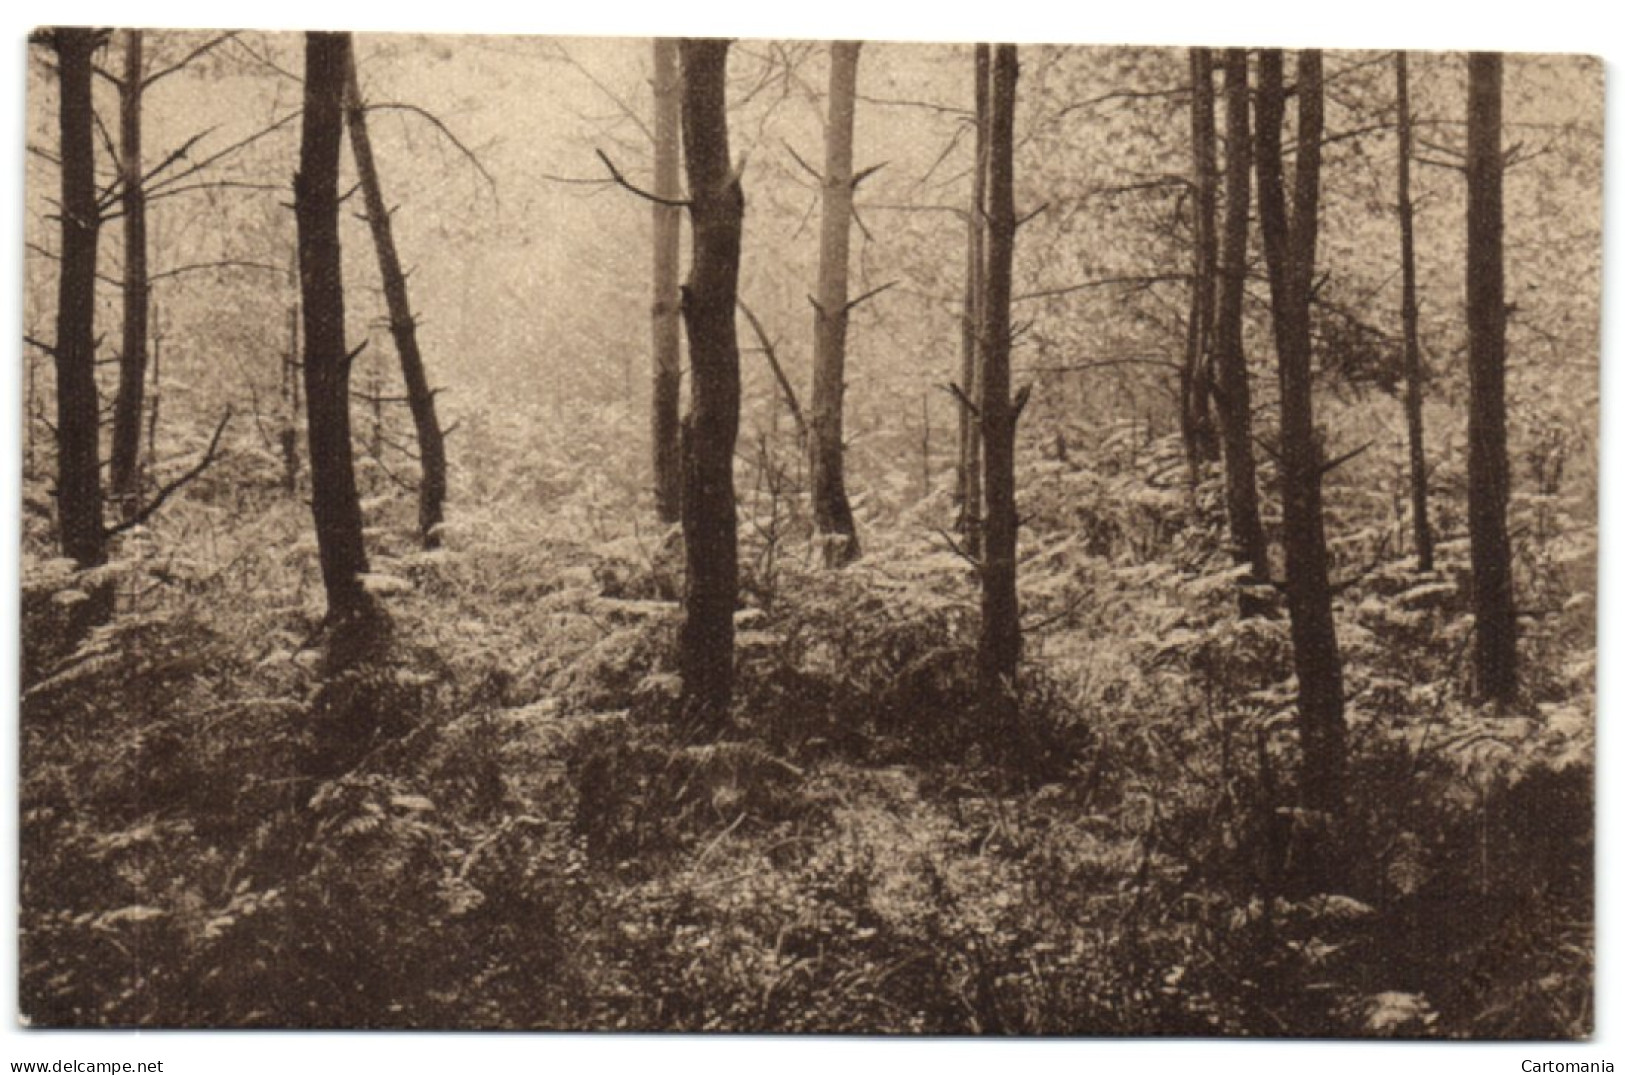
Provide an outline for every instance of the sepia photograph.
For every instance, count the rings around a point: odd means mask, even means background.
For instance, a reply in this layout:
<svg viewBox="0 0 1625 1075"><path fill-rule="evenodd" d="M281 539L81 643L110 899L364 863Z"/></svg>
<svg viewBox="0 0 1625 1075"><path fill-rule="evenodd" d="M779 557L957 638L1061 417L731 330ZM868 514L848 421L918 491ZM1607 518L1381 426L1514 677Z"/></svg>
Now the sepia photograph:
<svg viewBox="0 0 1625 1075"><path fill-rule="evenodd" d="M975 1038L1587 1042L1597 1034L1599 525L1603 323L1604 61L1576 52L1274 44L944 39L704 37L55 24L40 10L20 41L20 301L15 373L16 692L14 1059L71 1054L51 1030L512 1031ZM100 1034L95 1055L140 1062L172 1039ZM1494 1061L1595 1058L1542 1045Z"/></svg>

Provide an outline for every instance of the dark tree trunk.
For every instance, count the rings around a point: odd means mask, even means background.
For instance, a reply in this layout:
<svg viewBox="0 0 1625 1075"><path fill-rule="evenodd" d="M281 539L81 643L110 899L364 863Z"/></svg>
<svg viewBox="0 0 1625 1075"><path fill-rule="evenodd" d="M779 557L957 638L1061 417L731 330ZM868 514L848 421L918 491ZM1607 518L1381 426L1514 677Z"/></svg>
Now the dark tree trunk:
<svg viewBox="0 0 1625 1075"><path fill-rule="evenodd" d="M1502 59L1497 53L1471 53L1469 60L1467 155L1467 303L1470 389L1469 418L1468 501L1475 621L1475 677L1478 696L1503 704L1513 700L1517 688L1516 629L1510 545L1506 519L1510 487L1505 410L1506 316L1504 287L1501 129Z"/></svg>
<svg viewBox="0 0 1625 1075"><path fill-rule="evenodd" d="M279 435L283 460L285 489L291 495L297 492L300 461L298 442L298 418L300 407L300 345L299 331L300 317L298 263L296 255L290 266L288 283L290 296L286 310L288 343L282 370L283 420Z"/></svg>
<svg viewBox="0 0 1625 1075"><path fill-rule="evenodd" d="M1198 480L1203 465L1220 457L1210 406L1211 387L1210 356L1213 345L1215 290L1218 259L1215 112L1212 52L1206 48L1191 48L1188 55L1192 86L1192 171L1193 203L1191 295L1185 360L1181 370L1181 428L1191 482Z"/></svg>
<svg viewBox="0 0 1625 1075"><path fill-rule="evenodd" d="M1225 50L1226 144L1224 239L1213 347L1217 386L1215 393L1225 464L1226 507L1234 559L1251 567L1247 585L1240 594L1240 615L1249 616L1261 613L1268 603L1256 588L1267 584L1269 575L1268 550L1260 518L1252 440L1250 383L1243 341L1243 311L1247 261L1252 159L1248 91L1248 61L1245 49Z"/></svg>
<svg viewBox="0 0 1625 1075"><path fill-rule="evenodd" d="M983 342L981 335L985 306L986 268L986 187L988 156L989 98L992 62L990 45L977 43L974 48L974 74L975 128L972 194L967 216L967 258L963 318L960 386L967 400L980 398ZM958 466L956 493L959 514L956 523L968 555L974 558L981 556L981 525L984 512L981 476L982 450L980 423L970 408L961 406L959 419Z"/></svg>
<svg viewBox="0 0 1625 1075"><path fill-rule="evenodd" d="M390 212L384 198L367 127L366 114L352 52L347 78L347 119L353 153L376 252L392 336L400 362L405 389L416 432L421 471L419 491L419 530L425 549L440 547L439 527L443 520L443 507L447 492L447 463L444 439L416 334L416 323L411 311L406 280L394 240ZM381 415L375 415L375 429L381 429ZM382 395L375 392L375 409Z"/></svg>
<svg viewBox="0 0 1625 1075"><path fill-rule="evenodd" d="M978 650L979 698L995 735L1007 730L1014 716L1016 678L1021 649L1016 567L1018 521L1015 496L1014 457L1016 426L1022 404L1011 401L1011 327L1010 316L1012 268L1016 226L1013 181L1013 138L1015 99L1019 68L1015 45L998 45L994 49L990 100L986 296L981 332L984 351L979 408L984 452L985 552L982 561L981 623Z"/></svg>
<svg viewBox="0 0 1625 1075"><path fill-rule="evenodd" d="M148 347L149 286L146 208L146 194L142 180L142 155L143 34L140 30L125 30L125 65L120 87L120 166L124 222L123 319L118 391L115 401L111 449L111 492L125 518L131 517L139 508L141 478L140 453Z"/></svg>
<svg viewBox="0 0 1625 1075"><path fill-rule="evenodd" d="M99 31L60 27L49 34L57 55L60 84L61 252L55 349L57 385L57 498L61 551L84 569L104 563L106 551L99 458L99 406L95 372L95 283L100 219L97 203L94 151L93 56L103 38Z"/></svg>
<svg viewBox="0 0 1625 1075"><path fill-rule="evenodd" d="M651 324L652 350L651 443L656 509L661 522L670 525L680 520L682 478L679 457L681 370L679 263L681 212L676 205L653 203L653 243ZM654 76L654 194L659 198L674 202L680 198L681 79L677 41L658 37L653 44Z"/></svg>
<svg viewBox="0 0 1625 1075"><path fill-rule="evenodd" d="M860 550L844 477L844 407L846 338L849 319L848 290L849 239L853 193L853 138L857 66L860 47L859 42L833 42L832 46L820 240L820 258L817 297L814 307L814 371L811 430L811 471L814 518L827 566L840 567L858 557Z"/></svg>
<svg viewBox="0 0 1625 1075"><path fill-rule="evenodd" d="M686 562L685 616L679 639L684 718L700 733L718 733L727 726L733 681L734 615L738 590L737 527L733 466L740 407L739 357L735 318L744 201L739 179L730 162L726 107L727 40L683 40L681 46L683 85L683 145L687 168L692 234L691 270L682 300L692 372L691 409L684 423L682 517Z"/></svg>
<svg viewBox="0 0 1625 1075"><path fill-rule="evenodd" d="M1280 445L1286 585L1298 687L1299 728L1303 762L1299 793L1304 806L1338 817L1342 815L1346 743L1341 663L1333 615L1321 493L1323 456L1318 446L1312 407L1310 308L1318 225L1320 150L1323 127L1322 57L1316 49L1299 52L1296 94L1298 99L1296 172L1290 217L1285 199L1281 136L1286 94L1280 49L1261 53L1257 102L1257 147L1258 201L1269 277L1281 399Z"/></svg>
<svg viewBox="0 0 1625 1075"><path fill-rule="evenodd" d="M1396 53L1398 125L1398 210L1401 238L1402 312L1404 347L1405 409L1409 447L1409 469L1413 532L1419 572L1431 572L1434 565L1433 539L1429 521L1422 405L1422 394L1414 240L1414 214L1410 186L1410 169L1412 154L1412 119L1410 111L1407 53L1400 51Z"/></svg>
<svg viewBox="0 0 1625 1075"><path fill-rule="evenodd" d="M354 472L349 401L349 375L353 356L346 349L339 221L338 183L343 126L343 102L350 51L348 34L311 32L306 35L306 70L299 169L295 177L295 201L305 347L304 374L312 486L312 506L330 622L340 622L369 606L360 576L369 570L363 543L363 525Z"/></svg>

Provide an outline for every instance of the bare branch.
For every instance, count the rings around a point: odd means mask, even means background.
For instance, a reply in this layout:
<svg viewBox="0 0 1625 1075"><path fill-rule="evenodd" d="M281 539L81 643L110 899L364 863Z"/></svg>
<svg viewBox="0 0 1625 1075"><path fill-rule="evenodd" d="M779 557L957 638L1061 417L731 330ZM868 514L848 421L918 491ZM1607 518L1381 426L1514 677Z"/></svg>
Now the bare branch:
<svg viewBox="0 0 1625 1075"><path fill-rule="evenodd" d="M893 280L872 289L858 296L845 304L844 310L851 311L862 303L896 286L899 281Z"/></svg>
<svg viewBox="0 0 1625 1075"><path fill-rule="evenodd" d="M153 185L148 190L149 198L210 166L222 159L266 137L302 116L302 108L292 112L257 132L227 146L207 157ZM152 176L150 172L142 181L144 187Z"/></svg>
<svg viewBox="0 0 1625 1075"><path fill-rule="evenodd" d="M497 189L497 182L481 162L476 154L469 148L435 115L422 107L407 103L395 102L368 103L363 107L368 111L398 110L415 115L429 123L439 131L469 162L484 180L494 193Z"/></svg>
<svg viewBox="0 0 1625 1075"><path fill-rule="evenodd" d="M821 185L825 182L825 177L802 157L788 141L781 139L781 143L792 159L816 181Z"/></svg>
<svg viewBox="0 0 1625 1075"><path fill-rule="evenodd" d="M953 381L937 386L954 397L959 404L979 421L982 416L980 410L974 402L969 398L958 384Z"/></svg>
<svg viewBox="0 0 1625 1075"><path fill-rule="evenodd" d="M1369 441L1360 446L1320 465L1318 469L1319 475L1323 477L1339 467L1362 454L1374 445L1375 441Z"/></svg>
<svg viewBox="0 0 1625 1075"><path fill-rule="evenodd" d="M883 161L866 168L855 174L850 181L850 188L855 191L861 183L878 172L885 167L889 162Z"/></svg>
<svg viewBox="0 0 1625 1075"><path fill-rule="evenodd" d="M248 260L231 259L188 264L151 274L148 278L148 284L189 273L214 269L239 268L261 270L283 276L287 271L286 266L280 266Z"/></svg>
<svg viewBox="0 0 1625 1075"><path fill-rule="evenodd" d="M600 149L595 149L595 153L607 168L614 182L631 192L653 203L674 208L689 208L692 203L687 200L679 200L660 197L633 184L618 170L609 157Z"/></svg>
<svg viewBox="0 0 1625 1075"><path fill-rule="evenodd" d="M1013 302L1056 297L1080 291L1104 287L1121 286L1144 290L1156 284L1174 282L1185 283L1189 278L1187 273L1159 274L1099 278L1074 284L1028 292L1012 297Z"/></svg>
<svg viewBox="0 0 1625 1075"><path fill-rule="evenodd" d="M235 39L239 32L233 31L218 35L208 40L189 52L177 62L156 71L142 79L141 86L143 90L150 87L160 80L183 69L193 61L222 44Z"/></svg>
<svg viewBox="0 0 1625 1075"><path fill-rule="evenodd" d="M1015 226L1018 230L1044 213L1049 207L1049 203L1045 202L1027 214L1017 219Z"/></svg>
<svg viewBox="0 0 1625 1075"><path fill-rule="evenodd" d="M775 348L759 319L743 300L739 299L736 304L744 314L759 342L781 390L783 397L795 423L801 439L805 440L808 435L807 423L792 386L778 360Z"/></svg>
<svg viewBox="0 0 1625 1075"><path fill-rule="evenodd" d="M139 509L129 518L123 522L105 530L106 537L110 538L139 526L155 513L173 494L199 476L214 462L221 438L233 415L232 409L228 406L212 437L205 454L193 468L160 489L152 501Z"/></svg>

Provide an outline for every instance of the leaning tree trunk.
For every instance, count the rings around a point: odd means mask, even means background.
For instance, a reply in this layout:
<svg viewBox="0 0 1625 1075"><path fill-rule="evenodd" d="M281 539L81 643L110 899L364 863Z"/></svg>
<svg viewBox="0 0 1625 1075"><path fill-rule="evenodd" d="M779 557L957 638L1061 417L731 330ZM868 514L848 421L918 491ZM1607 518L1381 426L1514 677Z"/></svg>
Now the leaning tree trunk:
<svg viewBox="0 0 1625 1075"><path fill-rule="evenodd" d="M1246 279L1252 159L1248 91L1248 62L1246 49L1227 49L1224 57L1226 116L1225 204L1223 253L1213 342L1216 378L1216 402L1224 456L1226 504L1233 558L1252 569L1239 597L1241 616L1260 614L1268 604L1259 591L1269 579L1268 549L1260 518L1252 440L1250 383L1243 340L1243 311Z"/></svg>
<svg viewBox="0 0 1625 1075"><path fill-rule="evenodd" d="M1290 218L1285 200L1281 132L1286 97L1280 49L1261 53L1257 102L1257 145L1258 201L1269 278L1281 400L1280 453L1287 597L1298 686L1299 730L1303 761L1299 793L1304 806L1337 817L1342 815L1346 741L1341 663L1333 615L1321 490L1323 456L1318 447L1312 407L1310 308L1318 226L1319 178L1323 112L1322 58L1318 49L1299 52L1296 173Z"/></svg>
<svg viewBox="0 0 1625 1075"><path fill-rule="evenodd" d="M983 342L981 335L985 304L986 270L986 190L991 66L991 48L986 43L974 45L974 77L975 125L972 194L967 216L967 260L962 328L960 389L966 398L974 401L980 397ZM967 554L973 558L981 556L981 532L984 509L981 477L982 451L980 424L970 407L961 407L959 419L957 494L959 515L955 525L961 534Z"/></svg>
<svg viewBox="0 0 1625 1075"><path fill-rule="evenodd" d="M123 319L118 391L115 400L111 448L110 490L126 520L139 508L141 478L140 455L145 383L148 360L149 292L146 203L142 158L143 34L140 30L125 30L125 65L119 86L120 106L120 166L124 223Z"/></svg>
<svg viewBox="0 0 1625 1075"><path fill-rule="evenodd" d="M1412 521L1418 571L1432 572L1434 564L1433 538L1429 522L1426 461L1424 448L1421 374L1414 241L1414 213L1410 185L1410 169L1412 154L1412 119L1410 111L1407 53L1400 51L1396 53L1398 125L1398 212L1401 236L1402 318L1404 343L1403 368L1405 383L1404 405L1407 423Z"/></svg>
<svg viewBox="0 0 1625 1075"><path fill-rule="evenodd" d="M1514 700L1517 684L1515 611L1507 514L1509 490L1505 394L1505 309L1501 135L1502 57L1492 53L1472 53L1469 58L1467 157L1467 304L1470 390L1469 417L1468 501L1475 621L1475 677L1478 696L1503 704Z"/></svg>
<svg viewBox="0 0 1625 1075"><path fill-rule="evenodd" d="M306 71L299 166L294 185L305 349L304 371L312 489L312 507L330 622L339 623L369 607L361 577L369 570L363 543L363 522L355 480L349 404L349 376L353 355L346 350L340 238L338 184L343 125L342 107L350 50L348 34L315 32L306 34Z"/></svg>
<svg viewBox="0 0 1625 1075"><path fill-rule="evenodd" d="M652 350L651 443L656 509L661 522L669 525L679 521L681 496L680 439L680 392L681 382L679 261L681 210L675 203L680 197L681 79L677 41L658 37L654 42L654 194L661 200L653 203L653 243L651 328Z"/></svg>
<svg viewBox="0 0 1625 1075"><path fill-rule="evenodd" d="M984 449L985 552L981 562L981 621L978 651L978 678L980 701L994 735L1010 730L1015 714L1015 686L1021 647L1016 567L1018 521L1015 496L1014 457L1016 427L1023 400L1011 401L1011 281L1016 226L1013 174L1013 139L1015 98L1019 69L1015 45L997 45L994 51L990 99L986 300L981 331L984 350L979 408Z"/></svg>
<svg viewBox="0 0 1625 1075"><path fill-rule="evenodd" d="M82 569L101 565L107 558L99 461L99 407L95 371L95 285L99 228L94 152L93 56L103 37L99 31L61 27L49 33L57 55L60 84L61 250L55 349L57 384L57 497L60 549Z"/></svg>
<svg viewBox="0 0 1625 1075"><path fill-rule="evenodd" d="M741 389L735 316L744 203L739 177L730 163L726 107L726 68L729 43L724 40L684 40L680 43L683 81L683 147L687 165L692 237L691 267L683 304L692 373L691 406L684 425L682 519L686 561L685 616L679 635L679 667L683 683L682 707L685 721L698 733L715 734L726 728L733 687L734 615L738 591L737 522L732 467L738 430Z"/></svg>
<svg viewBox="0 0 1625 1075"><path fill-rule="evenodd" d="M394 240L390 212L384 198L369 135L352 48L346 82L347 102L346 113L351 144L366 209L366 217L374 242L389 319L389 327L398 354L409 407L415 427L421 472L419 491L419 529L424 549L440 547L439 532L447 490L447 465L445 442L416 334L416 322L411 311L406 280Z"/></svg>
<svg viewBox="0 0 1625 1075"><path fill-rule="evenodd" d="M1198 481L1202 465L1220 457L1210 407L1211 386L1210 357L1213 344L1215 288L1218 254L1216 227L1217 205L1213 62L1210 48L1190 48L1189 63L1192 86L1192 163L1193 207L1191 292L1186 353L1180 376L1181 427L1191 483Z"/></svg>
<svg viewBox="0 0 1625 1075"><path fill-rule="evenodd" d="M814 372L811 431L811 471L814 518L827 566L841 566L858 557L860 550L845 482L843 434L846 338L849 319L848 288L849 239L853 196L853 142L856 78L860 42L832 42L825 163L823 181L818 287L814 310Z"/></svg>

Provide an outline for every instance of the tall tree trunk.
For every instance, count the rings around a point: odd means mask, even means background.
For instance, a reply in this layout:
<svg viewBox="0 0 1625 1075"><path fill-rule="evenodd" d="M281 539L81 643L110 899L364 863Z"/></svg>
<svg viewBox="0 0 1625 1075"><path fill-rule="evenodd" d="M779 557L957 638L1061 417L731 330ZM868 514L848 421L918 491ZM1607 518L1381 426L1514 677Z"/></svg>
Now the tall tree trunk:
<svg viewBox="0 0 1625 1075"><path fill-rule="evenodd" d="M104 563L106 551L99 458L99 407L95 371L95 283L100 220L97 202L94 151L93 56L103 38L99 31L60 27L49 33L57 55L60 84L61 252L55 350L57 385L57 497L61 551L84 569Z"/></svg>
<svg viewBox="0 0 1625 1075"><path fill-rule="evenodd" d="M652 346L651 444L656 506L660 522L670 525L680 520L682 478L679 457L681 382L679 260L681 212L677 205L655 203L653 207L653 244L651 328ZM677 41L658 37L653 43L654 79L654 194L670 203L680 199L681 77Z"/></svg>
<svg viewBox="0 0 1625 1075"><path fill-rule="evenodd" d="M856 79L860 42L832 42L822 199L818 288L814 311L814 378L812 400L811 476L814 517L827 566L841 566L858 557L860 550L844 478L844 407L846 339L849 318L848 293L849 238L853 196L853 139Z"/></svg>
<svg viewBox="0 0 1625 1075"><path fill-rule="evenodd" d="M346 82L348 130L378 262L389 319L390 331L397 351L419 450L421 472L419 490L419 531L425 549L440 547L439 527L443 519L443 506L447 491L447 463L444 438L418 342L406 282L394 239L390 213L384 198L366 121L366 110L360 92L352 47Z"/></svg>
<svg viewBox="0 0 1625 1075"><path fill-rule="evenodd" d="M1431 572L1434 565L1433 538L1429 522L1426 461L1424 447L1421 376L1414 240L1414 213L1410 185L1410 169L1412 154L1412 119L1410 110L1407 54L1402 50L1396 53L1396 69L1398 120L1398 210L1401 239L1402 315L1404 346L1405 409L1409 447L1409 469L1413 532L1419 572Z"/></svg>
<svg viewBox="0 0 1625 1075"><path fill-rule="evenodd" d="M730 162L726 107L727 40L684 40L680 44L683 74L683 144L690 200L693 257L682 303L692 371L691 406L684 424L682 518L686 563L685 617L679 639L684 718L700 733L716 733L726 728L733 686L734 615L738 591L737 523L732 460L737 440L741 391L735 314L744 205L741 183Z"/></svg>
<svg viewBox="0 0 1625 1075"><path fill-rule="evenodd" d="M289 299L286 307L287 325L287 344L282 373L283 419L279 435L283 460L285 489L291 495L297 492L300 461L298 442L298 417L300 406L300 343L299 332L300 316L298 262L296 253L290 264L288 276Z"/></svg>
<svg viewBox="0 0 1625 1075"><path fill-rule="evenodd" d="M1257 102L1257 160L1259 208L1269 277L1281 400L1280 447L1287 596L1298 684L1299 731L1304 764L1298 789L1303 805L1336 817L1342 815L1346 744L1342 672L1332 608L1321 492L1323 454L1318 446L1312 403L1310 308L1318 227L1319 178L1323 112L1322 56L1317 49L1299 52L1296 93L1298 100L1296 172L1290 217L1285 200L1281 134L1286 95L1280 49L1261 53Z"/></svg>
<svg viewBox="0 0 1625 1075"><path fill-rule="evenodd" d="M1018 521L1015 496L1014 457L1016 427L1023 399L1011 402L1011 280L1016 226L1013 173L1014 112L1019 66L1015 45L999 45L994 48L990 100L986 299L981 330L984 351L979 408L984 452L984 487L986 500L985 551L982 561L981 623L978 650L979 699L996 735L1010 727L1014 714L1016 677L1021 650L1016 564Z"/></svg>
<svg viewBox="0 0 1625 1075"><path fill-rule="evenodd" d="M350 51L348 34L312 32L306 34L306 69L299 166L294 185L305 348L304 373L312 486L312 506L330 622L340 622L369 607L360 577L369 570L363 542L363 524L354 471L349 401L349 377L353 356L346 349L339 219L338 183L343 126L342 106Z"/></svg>
<svg viewBox="0 0 1625 1075"><path fill-rule="evenodd" d="M967 259L962 330L960 387L968 400L980 398L983 343L981 335L985 306L986 268L986 188L988 157L989 99L992 64L990 46L982 42L974 46L974 77L975 125L972 194L967 216ZM955 525L963 537L966 552L973 558L981 556L981 525L984 512L981 476L982 452L980 423L970 408L961 406L959 418L959 446L957 492L959 515Z"/></svg>
<svg viewBox="0 0 1625 1075"><path fill-rule="evenodd" d="M1467 157L1467 304L1470 390L1469 417L1468 501L1475 621L1476 690L1480 697L1503 704L1512 701L1517 689L1516 628L1510 545L1506 519L1510 487L1506 429L1505 380L1506 365L1501 131L1502 57L1496 53L1472 53L1469 58Z"/></svg>
<svg viewBox="0 0 1625 1075"><path fill-rule="evenodd" d="M1215 290L1218 256L1216 224L1217 210L1215 112L1212 52L1206 48L1189 49L1189 64L1192 83L1192 167L1193 203L1191 295L1185 360L1181 370L1181 427L1191 481L1198 480L1202 466L1220 456L1209 403L1211 394L1210 356L1213 344Z"/></svg>
<svg viewBox="0 0 1625 1075"><path fill-rule="evenodd" d="M1260 519L1252 438L1250 384L1243 340L1243 311L1247 261L1252 158L1248 90L1248 61L1246 49L1227 49L1224 57L1226 116L1225 207L1223 252L1213 344L1217 385L1215 395L1225 462L1226 507L1234 559L1251 566L1248 587L1262 587L1269 579L1268 549ZM1262 612L1267 603L1257 590L1244 588L1240 596L1240 614L1247 617Z"/></svg>
<svg viewBox="0 0 1625 1075"><path fill-rule="evenodd" d="M149 288L146 205L142 158L143 31L125 30L125 64L120 86L120 165L124 222L124 267L122 285L123 319L118 391L115 402L111 449L111 492L126 519L139 509L141 476L140 457L144 391L148 358Z"/></svg>

